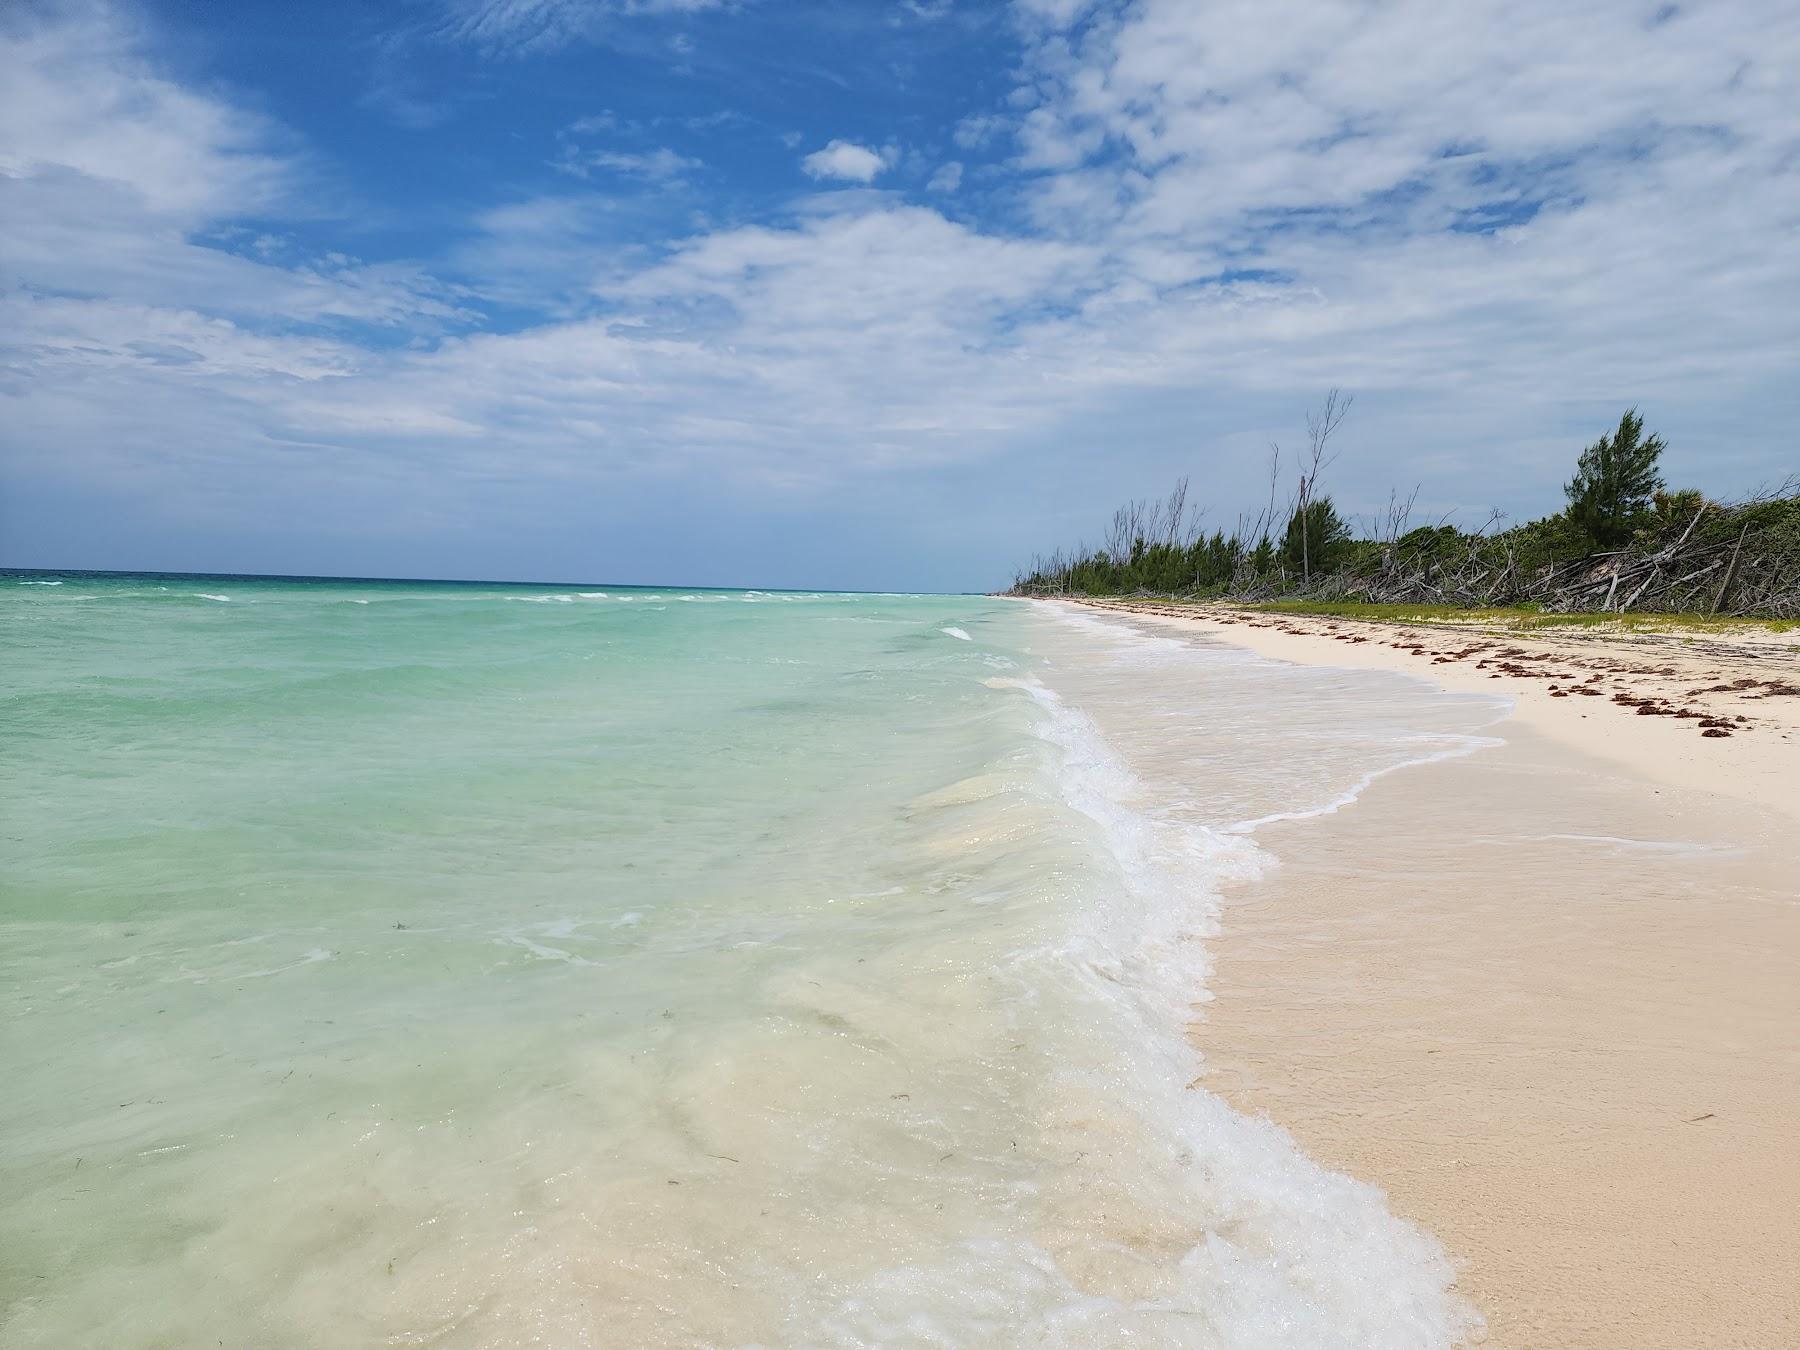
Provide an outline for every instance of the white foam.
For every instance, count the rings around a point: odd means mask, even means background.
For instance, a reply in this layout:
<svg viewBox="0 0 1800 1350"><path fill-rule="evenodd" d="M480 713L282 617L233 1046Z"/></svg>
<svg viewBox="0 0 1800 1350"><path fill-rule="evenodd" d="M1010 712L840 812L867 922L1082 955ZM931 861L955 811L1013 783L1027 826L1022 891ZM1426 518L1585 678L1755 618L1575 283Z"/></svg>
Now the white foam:
<svg viewBox="0 0 1800 1350"><path fill-rule="evenodd" d="M195 598L201 598L217 602L231 602L231 597L223 594L205 593L194 593Z"/></svg>
<svg viewBox="0 0 1800 1350"><path fill-rule="evenodd" d="M954 638L965 641L973 641L971 637L964 629L954 626L945 626L938 631Z"/></svg>
<svg viewBox="0 0 1800 1350"><path fill-rule="evenodd" d="M515 946L523 949L533 956L539 959L567 963L574 966L593 967L596 963L564 949L550 946L520 933L513 933L494 940L497 944Z"/></svg>
<svg viewBox="0 0 1800 1350"><path fill-rule="evenodd" d="M1372 784L1388 775L1405 769L1462 757L1482 749L1497 747L1505 743L1500 738L1477 736L1422 736L1411 739L1422 748L1420 753L1365 773L1351 786L1321 804L1268 814L1234 824L1231 828L1235 832L1248 834L1265 825L1329 816L1355 803Z"/></svg>
<svg viewBox="0 0 1800 1350"><path fill-rule="evenodd" d="M1169 734L1183 738L1187 752L1203 756L1218 743L1231 755L1262 755L1267 765L1260 777L1237 774L1239 816L1212 814L1213 821L1234 833L1249 834L1267 825L1333 815L1354 803L1373 783L1398 770L1459 758L1505 742L1483 732L1505 720L1511 701L1490 694L1449 693L1427 678L1409 673L1308 666L1268 658L1200 634L1148 630L1129 620L1057 607L1049 611L1061 625L1104 639L1104 659L1117 671L1129 702L1143 696L1139 715L1153 720L1175 716L1183 723Z"/></svg>
<svg viewBox="0 0 1800 1350"><path fill-rule="evenodd" d="M1235 1113L1218 1097L1190 1085L1204 1068L1186 1033L1209 970L1204 940L1217 932L1220 883L1257 874L1268 858L1248 837L1178 821L1138 802L1143 790L1088 718L1037 681L992 679L989 687L1021 689L1041 708L1040 734L1059 751L1062 788L1070 805L1093 822L1117 863L1122 885L1113 905L1090 907L1062 956L1080 981L1105 1033L1102 1054L1070 1057L1068 1099L1098 1101L1136 1116L1145 1135L1117 1178L1186 1215L1194 1240L1162 1287L1156 1316L1078 1301L1063 1309L1062 1331L1045 1330L1044 1344L1093 1344L1100 1331L1131 1327L1148 1345L1446 1348L1479 1323L1451 1290L1453 1268L1434 1239L1388 1212L1379 1190L1320 1167L1274 1124Z"/></svg>
<svg viewBox="0 0 1800 1350"><path fill-rule="evenodd" d="M1549 833L1538 835L1525 835L1508 838L1485 838L1474 842L1492 843L1509 846L1518 842L1565 842L1594 845L1618 850L1687 855L1726 855L1741 854L1744 850L1736 846L1677 840L1650 840L1621 836L1568 833Z"/></svg>
<svg viewBox="0 0 1800 1350"><path fill-rule="evenodd" d="M312 948L287 964L239 971L221 970L202 973L184 965L178 975L167 977L171 980L198 985L240 980L269 978L305 967L333 960L335 953L323 948ZM227 947L262 941L260 937L215 945Z"/></svg>

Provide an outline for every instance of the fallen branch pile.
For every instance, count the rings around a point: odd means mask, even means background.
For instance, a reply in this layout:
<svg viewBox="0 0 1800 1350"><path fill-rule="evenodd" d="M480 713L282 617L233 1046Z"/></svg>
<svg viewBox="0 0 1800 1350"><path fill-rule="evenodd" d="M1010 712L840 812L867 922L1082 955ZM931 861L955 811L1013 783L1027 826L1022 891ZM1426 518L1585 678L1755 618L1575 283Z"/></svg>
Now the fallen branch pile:
<svg viewBox="0 0 1800 1350"><path fill-rule="evenodd" d="M1560 516L1509 529L1465 531L1445 524L1404 531L1398 523L1385 540L1349 540L1330 566L1314 566L1306 579L1268 550L1254 551L1234 539L1197 540L1185 553L1176 545L1158 546L1167 561L1150 585L1126 581L1144 549L1043 559L1013 588L1019 594L1159 594L1259 602L1284 599L1478 607L1534 606L1553 612L1657 612L1800 618L1800 492L1791 481L1772 492L1738 503L1704 502L1696 492L1679 501L1626 547L1600 552L1571 535ZM1227 580L1204 583L1204 569Z"/></svg>
<svg viewBox="0 0 1800 1350"><path fill-rule="evenodd" d="M1701 504L1678 532L1636 541L1632 547L1567 559L1548 558L1527 530L1496 534L1429 531L1433 538L1398 542L1383 549L1379 567L1367 573L1346 569L1328 578L1330 586L1308 588L1316 598L1344 598L1370 602L1487 606L1534 605L1554 612L1655 612L1800 617L1800 500L1772 498L1729 506Z"/></svg>

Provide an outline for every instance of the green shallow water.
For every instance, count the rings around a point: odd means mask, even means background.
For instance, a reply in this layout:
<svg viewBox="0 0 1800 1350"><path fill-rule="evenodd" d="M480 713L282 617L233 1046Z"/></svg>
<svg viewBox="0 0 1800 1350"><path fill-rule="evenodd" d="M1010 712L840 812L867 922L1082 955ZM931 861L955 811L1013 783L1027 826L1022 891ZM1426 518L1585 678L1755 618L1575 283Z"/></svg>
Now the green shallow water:
<svg viewBox="0 0 1800 1350"><path fill-rule="evenodd" d="M1275 1132L1197 1092L1179 1021L1204 969L1191 959L1217 880L1261 865L1232 822L1353 787L1393 728L1346 740L1317 783L1214 762L1184 816L1151 816L1076 699L1122 708L1150 665L1231 714L1176 764L1228 747L1274 686L1236 659L1109 647L1028 607L982 598L37 574L0 577L5 833L0 969L7 1093L0 1105L0 1330L16 1345L1250 1345L1276 1327L1317 1326L1325 1344L1439 1345L1451 1322L1441 1255L1359 1188L1316 1171Z"/></svg>

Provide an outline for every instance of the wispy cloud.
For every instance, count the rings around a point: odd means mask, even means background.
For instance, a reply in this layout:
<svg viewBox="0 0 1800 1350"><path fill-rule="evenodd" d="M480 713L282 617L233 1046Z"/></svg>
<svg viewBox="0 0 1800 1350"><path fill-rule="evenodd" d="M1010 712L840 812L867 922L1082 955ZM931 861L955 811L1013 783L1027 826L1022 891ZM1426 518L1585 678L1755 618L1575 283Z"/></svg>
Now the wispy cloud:
<svg viewBox="0 0 1800 1350"><path fill-rule="evenodd" d="M977 113L964 117L954 126L952 134L956 144L965 149L977 149L990 145L1008 129L1010 124L1006 117L993 113Z"/></svg>
<svg viewBox="0 0 1800 1350"><path fill-rule="evenodd" d="M691 170L701 167L701 160L682 155L666 147L646 151L630 151L591 149L568 153L557 161L557 168L585 177L598 170L666 183L679 179Z"/></svg>
<svg viewBox="0 0 1800 1350"><path fill-rule="evenodd" d="M557 47L597 36L609 22L636 17L687 14L721 7L725 0L447 0L443 31L453 38L473 42L493 50L518 54Z"/></svg>

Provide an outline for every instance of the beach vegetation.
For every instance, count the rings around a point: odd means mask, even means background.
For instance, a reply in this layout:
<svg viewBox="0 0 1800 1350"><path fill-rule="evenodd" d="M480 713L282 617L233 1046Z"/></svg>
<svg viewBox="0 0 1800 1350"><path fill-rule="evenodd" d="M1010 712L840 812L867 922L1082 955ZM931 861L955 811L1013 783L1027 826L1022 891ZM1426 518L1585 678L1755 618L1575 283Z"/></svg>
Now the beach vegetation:
<svg viewBox="0 0 1800 1350"><path fill-rule="evenodd" d="M1704 635L1740 632L1746 629L1776 633L1800 631L1800 619L1760 618L1736 615L1648 612L1550 612L1534 606L1476 607L1286 600L1244 607L1255 612L1399 623L1475 626L1521 632L1569 628Z"/></svg>
<svg viewBox="0 0 1800 1350"><path fill-rule="evenodd" d="M1267 500L1229 526L1203 530L1185 479L1164 499L1131 501L1116 511L1101 544L1041 556L1015 578L1013 593L1167 597L1270 603L1419 606L1543 615L1636 613L1800 619L1800 477L1737 501L1718 501L1697 488L1668 489L1659 468L1666 445L1635 408L1577 455L1562 509L1515 525L1495 511L1481 525L1412 519L1418 492L1390 494L1385 510L1352 524L1322 482L1336 457L1333 439L1351 404L1334 390L1307 419L1307 448L1284 474L1281 447L1271 446Z"/></svg>
<svg viewBox="0 0 1800 1350"><path fill-rule="evenodd" d="M1762 618L1737 615L1649 612L1552 612L1532 604L1475 607L1446 604L1414 604L1292 599L1243 604L1196 596L1159 599L1161 604L1192 605L1197 611L1209 608L1227 608L1244 612L1387 623L1465 627L1523 632L1569 628L1633 632L1655 632L1698 637L1755 631L1783 634L1800 630L1800 619Z"/></svg>

